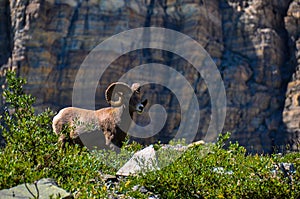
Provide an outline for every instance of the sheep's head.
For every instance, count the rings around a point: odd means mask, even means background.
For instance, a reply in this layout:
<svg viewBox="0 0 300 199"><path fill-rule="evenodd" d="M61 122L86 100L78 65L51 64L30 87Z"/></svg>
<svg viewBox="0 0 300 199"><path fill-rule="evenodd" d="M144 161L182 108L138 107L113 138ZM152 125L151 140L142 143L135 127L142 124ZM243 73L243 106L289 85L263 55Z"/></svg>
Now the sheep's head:
<svg viewBox="0 0 300 199"><path fill-rule="evenodd" d="M140 84L138 83L133 83L131 87L127 84L122 82L117 82L110 84L106 91L105 94L106 99L108 103L115 107L121 106L122 105L127 102L129 102L129 110L132 112L142 113L147 103L147 99L142 101L140 93Z"/></svg>

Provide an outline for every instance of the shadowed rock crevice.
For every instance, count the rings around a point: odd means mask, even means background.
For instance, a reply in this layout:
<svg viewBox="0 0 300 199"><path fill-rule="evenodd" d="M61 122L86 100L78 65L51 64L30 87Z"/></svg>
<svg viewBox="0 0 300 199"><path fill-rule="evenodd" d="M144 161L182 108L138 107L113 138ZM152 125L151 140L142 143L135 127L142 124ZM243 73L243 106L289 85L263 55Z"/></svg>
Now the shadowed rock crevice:
<svg viewBox="0 0 300 199"><path fill-rule="evenodd" d="M7 0L1 0L0 3L0 47L0 65L2 65L7 63L9 58L11 55L12 44L11 37L11 25L10 16L9 1Z"/></svg>

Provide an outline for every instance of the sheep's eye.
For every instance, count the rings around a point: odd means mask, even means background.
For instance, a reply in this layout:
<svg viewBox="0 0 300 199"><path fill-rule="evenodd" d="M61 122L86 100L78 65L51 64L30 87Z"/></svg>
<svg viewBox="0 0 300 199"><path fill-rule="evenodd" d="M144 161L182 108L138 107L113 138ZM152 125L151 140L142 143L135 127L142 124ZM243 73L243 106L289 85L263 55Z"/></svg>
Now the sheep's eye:
<svg viewBox="0 0 300 199"><path fill-rule="evenodd" d="M140 88L139 88L135 90L135 93L139 94L140 92Z"/></svg>

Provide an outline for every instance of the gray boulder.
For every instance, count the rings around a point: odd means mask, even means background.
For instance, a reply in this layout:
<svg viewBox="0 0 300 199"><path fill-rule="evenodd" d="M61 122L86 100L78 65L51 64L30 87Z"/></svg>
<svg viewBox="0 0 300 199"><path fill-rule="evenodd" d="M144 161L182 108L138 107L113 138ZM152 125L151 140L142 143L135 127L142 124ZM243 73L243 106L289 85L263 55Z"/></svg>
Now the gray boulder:
<svg viewBox="0 0 300 199"><path fill-rule="evenodd" d="M157 165L156 154L154 149L152 145L149 146L135 153L130 160L123 165L117 172L116 175L126 176L133 175L140 173L140 172L145 173L145 172L157 169Z"/></svg>
<svg viewBox="0 0 300 199"><path fill-rule="evenodd" d="M0 190L0 198L3 199L25 199L34 198L43 199L56 198L60 198L67 199L74 198L73 195L62 189L58 187L54 180L48 178L44 178L32 184L23 184L13 187L9 189Z"/></svg>

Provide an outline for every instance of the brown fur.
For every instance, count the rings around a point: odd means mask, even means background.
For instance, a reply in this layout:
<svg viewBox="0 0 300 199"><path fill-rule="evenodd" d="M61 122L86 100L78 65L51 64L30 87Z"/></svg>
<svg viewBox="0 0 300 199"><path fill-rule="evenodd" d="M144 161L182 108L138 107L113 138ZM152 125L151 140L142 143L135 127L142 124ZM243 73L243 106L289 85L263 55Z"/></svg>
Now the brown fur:
<svg viewBox="0 0 300 199"><path fill-rule="evenodd" d="M53 119L52 127L55 133L60 136L58 141L64 146L65 142L68 141L68 136L62 133L64 126L70 126L70 133L69 137L71 141L80 144L82 144L79 137L80 134L87 133L91 131L100 130L103 132L105 139L105 144L111 148L115 150L115 146L120 147L125 139L126 133L118 127L122 125L123 129L128 129L130 125L131 118L134 111L136 111L135 106L141 103L139 95L134 93L129 103L129 107L127 107L123 104L118 107L110 107L104 108L97 110L89 110L73 107L68 107L61 110L59 112ZM146 100L142 103L144 107L147 102ZM128 118L128 113L129 111L130 118ZM132 93L131 94L125 97L130 97Z"/></svg>

